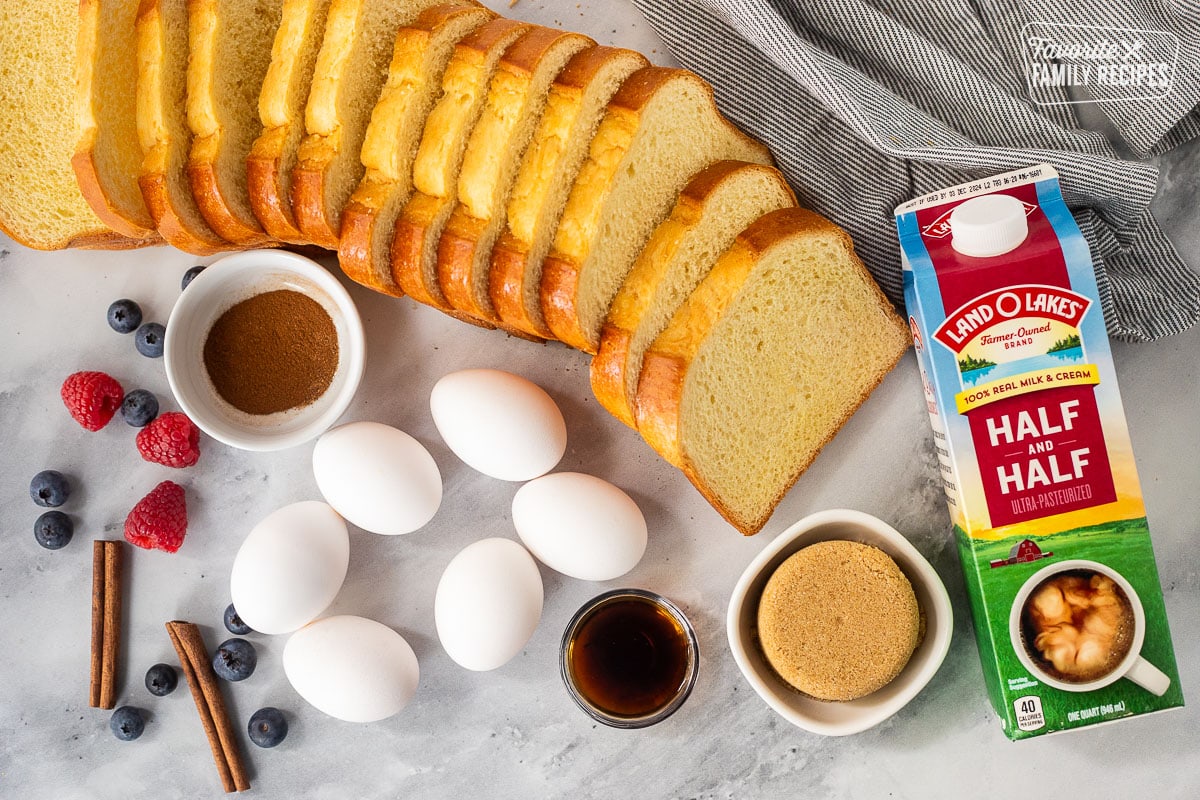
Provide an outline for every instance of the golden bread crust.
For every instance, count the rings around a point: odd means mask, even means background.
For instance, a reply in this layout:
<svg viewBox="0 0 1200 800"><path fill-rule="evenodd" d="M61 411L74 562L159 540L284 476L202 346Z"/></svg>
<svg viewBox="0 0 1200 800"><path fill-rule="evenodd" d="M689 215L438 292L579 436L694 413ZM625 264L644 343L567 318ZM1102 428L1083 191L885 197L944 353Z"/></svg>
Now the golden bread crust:
<svg viewBox="0 0 1200 800"><path fill-rule="evenodd" d="M246 160L247 183L251 210L265 232L279 241L294 244L307 244L308 240L298 228L291 205L290 179L304 125L304 107L312 81L317 49L323 34L330 0L285 0L280 25L272 45L272 57L262 84L258 108L263 130L253 144Z"/></svg>
<svg viewBox="0 0 1200 800"><path fill-rule="evenodd" d="M705 95L713 117L723 129L725 158L740 150L744 159L772 163L767 148L738 129L722 116L716 106L711 86L693 73L683 70L649 66L631 75L614 96L589 150L589 155L577 178L555 236L552 256L558 267L542 274L542 309L548 325L557 338L592 354L598 351L601 320L585 322L577 293L562 285L554 285L554 279L568 278L578 288L589 266L601 233L609 198L640 128L641 117L647 106L666 85L674 81L692 82ZM574 270L563 269L563 262L574 263Z"/></svg>
<svg viewBox="0 0 1200 800"><path fill-rule="evenodd" d="M264 130L254 144L246 160L247 182L252 210L266 233L279 241L294 244L308 244L307 240L297 227L291 205L290 191L284 181L285 167L283 163L286 142L291 132L288 125Z"/></svg>
<svg viewBox="0 0 1200 800"><path fill-rule="evenodd" d="M338 253L341 269L356 282L392 296L403 296L403 290L394 282L388 251L394 234L396 219L412 191L412 159L426 117L441 83L441 77L453 47L438 60L432 54L452 38L461 39L496 16L486 8L448 3L431 7L398 33L388 78L365 133L361 156L366 171L343 211ZM381 260L380 252L382 243L390 244ZM400 152L412 140L413 151Z"/></svg>
<svg viewBox="0 0 1200 800"><path fill-rule="evenodd" d="M179 19L166 21L161 0L141 0L136 21L138 50L137 127L144 155L138 183L148 210L161 237L177 249L197 255L209 255L237 248L213 231L204 221L188 186L183 155L176 163L172 158L172 152L183 153L190 148L174 140L173 128L181 132L187 132L183 97L166 97L168 80L169 59L183 57L186 64L186 37L172 44L184 48L181 54L168 47L169 25L187 27L187 15L182 12ZM177 4L171 9L179 14L183 9ZM192 208L178 208L177 203L190 204ZM186 90L185 86L178 86L181 96Z"/></svg>
<svg viewBox="0 0 1200 800"><path fill-rule="evenodd" d="M500 320L491 306L487 283L492 244L504 219L506 200L518 166L545 106L549 83L574 54L596 44L587 36L546 28L534 28L515 42L503 55L489 84L486 104L469 140L458 179L457 204L441 234L438 247L437 269L439 284L448 303L457 310L493 324Z"/></svg>
<svg viewBox="0 0 1200 800"><path fill-rule="evenodd" d="M489 294L497 318L505 328L548 339L554 336L541 317L537 294L544 255L534 240L552 237L572 182L587 154L587 146L602 116L584 115L588 95L610 89L613 94L624 79L649 63L639 52L599 45L576 53L556 78L550 90L539 127L525 155L506 207L507 220L492 250L488 279ZM585 138L575 157L568 154L572 137ZM597 94L597 99L606 103L610 96ZM531 284L532 292L526 292L527 282Z"/></svg>
<svg viewBox="0 0 1200 800"><path fill-rule="evenodd" d="M800 208L786 208L764 215L746 229L712 269L647 352L639 379L635 407L637 426L644 439L668 461L680 467L691 482L722 516L745 535L757 533L767 522L771 513L757 519L741 519L701 477L683 445L682 406L687 374L705 340L730 305L765 252L792 239L831 234L840 239L849 254L857 260L849 235L819 214ZM910 344L907 328L876 284L868 278L872 295L887 318L895 356L828 429L826 437L795 469L768 507L773 510L815 458L900 359Z"/></svg>
<svg viewBox="0 0 1200 800"><path fill-rule="evenodd" d="M774 194L785 195L791 205L795 205L795 197L782 175L772 167L735 160L722 160L698 172L682 190L671 213L653 233L614 298L602 329L598 351L591 365L591 386L597 399L610 413L629 426L636 428L636 417L628 388L637 381L628 371L640 368L640 359L633 358L631 347L634 334L657 299L657 291L686 236L704 222L707 205L728 182L758 174L772 180ZM720 225L723 220L713 219L711 224ZM746 213L757 213L750 205Z"/></svg>
<svg viewBox="0 0 1200 800"><path fill-rule="evenodd" d="M149 244L161 243L152 219L136 187L136 175L118 176L103 170L96 149L106 145L101 142L101 126L114 121L110 114L127 114L129 119L121 120L127 125L136 123L135 85L125 85L129 77L136 79L136 69L127 74L116 70L102 70L102 59L108 54L102 31L103 19L100 0L80 0L76 56L76 111L80 122L81 132L71 163L81 193L98 218L120 236L135 239L150 238ZM111 24L128 23L128 28L120 33L127 34L125 58L136 58L135 33L136 4L126 0L125 5L117 5ZM132 204L122 202L107 188L108 182L125 178L135 190ZM119 82L116 93L122 100L121 106L110 110L105 108L104 90L114 81ZM112 142L110 137L109 147L137 147L137 143L124 141ZM110 136L119 134L112 130Z"/></svg>
<svg viewBox="0 0 1200 800"><path fill-rule="evenodd" d="M393 279L399 288L415 300L445 311L452 309L438 284L436 266L438 240L455 201L455 185L463 153L456 147L466 148L466 140L480 115L490 77L500 56L520 37L533 28L529 24L505 18L497 18L485 23L458 43L443 76L443 95L428 116L413 167L414 192L396 221L391 250Z"/></svg>

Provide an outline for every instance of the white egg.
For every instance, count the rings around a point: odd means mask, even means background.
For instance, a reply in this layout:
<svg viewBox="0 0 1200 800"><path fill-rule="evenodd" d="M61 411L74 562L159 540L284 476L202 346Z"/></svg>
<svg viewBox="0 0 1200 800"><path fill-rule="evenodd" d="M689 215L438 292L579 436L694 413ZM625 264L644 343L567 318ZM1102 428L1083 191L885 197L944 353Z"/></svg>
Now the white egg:
<svg viewBox="0 0 1200 800"><path fill-rule="evenodd" d="M283 507L265 517L250 531L234 559L230 582L231 596L239 617L254 630L266 634L289 633L311 622L331 604L344 582L349 562L349 539L345 522L329 505L318 501L303 501Z"/></svg>
<svg viewBox="0 0 1200 800"><path fill-rule="evenodd" d="M580 473L564 472L543 476L522 486L513 497L512 518L519 537L534 556L551 568L568 576L584 580L603 581L619 577L634 568L643 556L647 542L647 527L644 516L635 502L621 489L597 477Z"/></svg>
<svg viewBox="0 0 1200 800"><path fill-rule="evenodd" d="M552 398L540 387L524 378L504 371L489 369L469 369L448 374L437 382L431 393L430 406L435 425L452 451L469 466L491 477L511 481L525 481L545 474L559 462L566 450L566 428L562 413Z"/></svg>
<svg viewBox="0 0 1200 800"><path fill-rule="evenodd" d="M373 722L395 715L408 704L416 691L419 679L419 666L412 648L400 634L379 622L356 616L345 615L325 618L312 623L293 634L285 646L282 659L286 676L293 687L304 699L319 710L333 717L350 722Z"/></svg>
<svg viewBox="0 0 1200 800"><path fill-rule="evenodd" d="M388 535L405 534L419 529L431 520L439 508L442 496L441 475L434 460L424 446L410 435L391 426L373 422L354 422L332 429L320 437L313 451L313 469L318 487L328 503L350 522L366 531Z"/></svg>
<svg viewBox="0 0 1200 800"><path fill-rule="evenodd" d="M539 622L543 605L543 587L540 574L534 561L523 547L511 539L487 538L466 547L448 564L439 582L435 598L435 624L439 638L445 650L456 663L470 670L485 671L500 667L520 652L532 635Z"/></svg>

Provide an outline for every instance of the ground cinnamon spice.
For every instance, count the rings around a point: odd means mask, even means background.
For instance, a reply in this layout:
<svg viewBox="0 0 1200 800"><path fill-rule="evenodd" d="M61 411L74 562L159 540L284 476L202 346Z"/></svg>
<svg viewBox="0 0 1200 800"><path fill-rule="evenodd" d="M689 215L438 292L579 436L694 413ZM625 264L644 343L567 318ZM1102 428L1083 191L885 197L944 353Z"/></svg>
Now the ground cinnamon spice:
<svg viewBox="0 0 1200 800"><path fill-rule="evenodd" d="M317 301L297 291L285 289L261 293L239 302L219 316L207 335L203 352L205 366L215 389L224 400L243 412L256 415L266 415L311 404L327 390L337 369L339 358L337 331L329 314Z"/></svg>

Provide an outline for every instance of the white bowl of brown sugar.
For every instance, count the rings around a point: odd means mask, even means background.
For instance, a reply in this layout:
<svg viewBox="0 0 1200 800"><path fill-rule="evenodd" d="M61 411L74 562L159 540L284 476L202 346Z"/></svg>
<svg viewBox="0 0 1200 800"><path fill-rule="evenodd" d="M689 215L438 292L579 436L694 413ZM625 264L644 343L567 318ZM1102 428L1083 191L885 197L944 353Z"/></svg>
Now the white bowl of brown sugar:
<svg viewBox="0 0 1200 800"><path fill-rule="evenodd" d="M165 369L170 386L182 410L206 433L225 444L248 450L278 450L304 443L328 429L349 406L361 379L365 362L364 330L357 309L343 285L317 262L286 250L255 250L234 254L212 263L187 286L169 317L164 350Z"/></svg>

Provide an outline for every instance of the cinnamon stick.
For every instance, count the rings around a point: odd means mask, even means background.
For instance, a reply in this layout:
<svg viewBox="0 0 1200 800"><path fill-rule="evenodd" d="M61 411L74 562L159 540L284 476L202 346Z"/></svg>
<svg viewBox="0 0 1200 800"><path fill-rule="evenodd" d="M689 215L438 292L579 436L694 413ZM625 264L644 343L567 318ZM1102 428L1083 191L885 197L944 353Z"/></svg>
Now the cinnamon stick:
<svg viewBox="0 0 1200 800"><path fill-rule="evenodd" d="M102 639L104 644L101 677L100 707L106 709L114 708L116 699L117 665L120 647L122 606L122 576L124 544L120 541L106 541L105 546L105 596Z"/></svg>
<svg viewBox="0 0 1200 800"><path fill-rule="evenodd" d="M228 715L216 676L197 625L184 621L170 621L166 626L194 700L225 792L243 791L250 788L238 741Z"/></svg>
<svg viewBox="0 0 1200 800"><path fill-rule="evenodd" d="M100 708L102 663L103 655L104 608L105 594L104 586L105 574L105 548L102 540L93 541L91 639L89 693L89 707Z"/></svg>
<svg viewBox="0 0 1200 800"><path fill-rule="evenodd" d="M107 709L115 708L118 658L121 638L123 542L116 540L95 540L93 544L93 569L89 706Z"/></svg>

